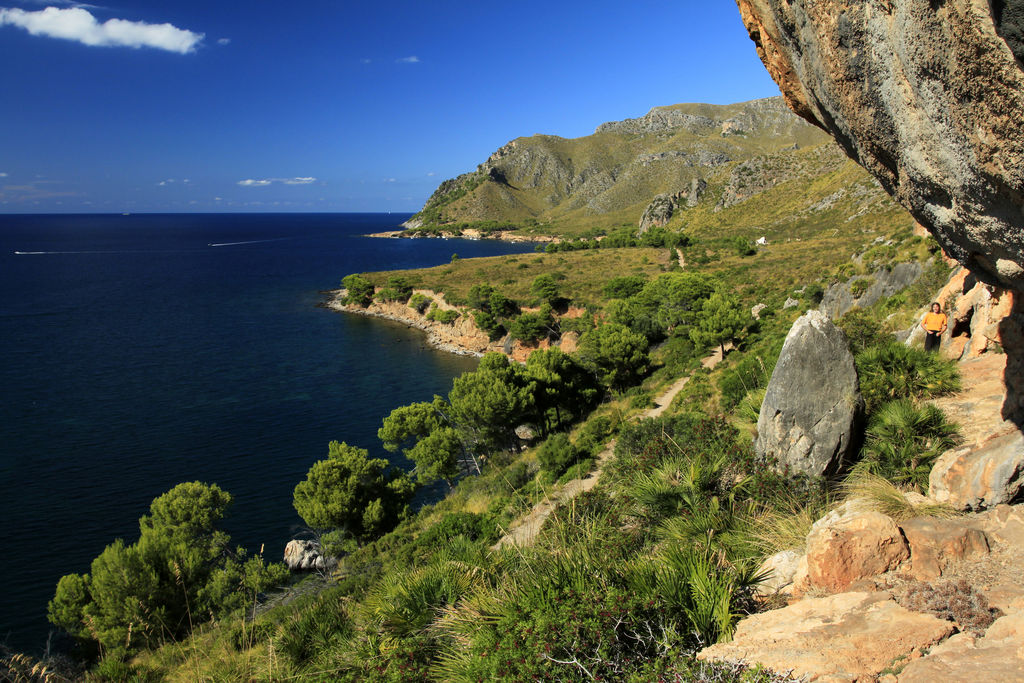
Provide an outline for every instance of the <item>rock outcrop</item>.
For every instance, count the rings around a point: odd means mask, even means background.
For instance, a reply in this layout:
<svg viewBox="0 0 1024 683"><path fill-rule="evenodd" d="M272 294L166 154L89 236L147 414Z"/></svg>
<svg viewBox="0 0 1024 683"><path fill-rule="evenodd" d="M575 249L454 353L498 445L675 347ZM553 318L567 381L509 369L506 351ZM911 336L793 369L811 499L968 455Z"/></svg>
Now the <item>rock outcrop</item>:
<svg viewBox="0 0 1024 683"><path fill-rule="evenodd" d="M319 543L311 540L293 539L286 544L283 560L290 571L327 571L337 565L337 560L323 556Z"/></svg>
<svg viewBox="0 0 1024 683"><path fill-rule="evenodd" d="M969 447L946 452L936 460L929 478L929 496L958 510L979 510L1014 501L1024 488L1024 434L1016 430L990 441L980 448Z"/></svg>
<svg viewBox="0 0 1024 683"><path fill-rule="evenodd" d="M759 456L775 458L780 469L816 475L835 473L858 445L863 408L855 366L845 335L822 312L810 311L796 321L788 334L768 386L758 421L755 449Z"/></svg>
<svg viewBox="0 0 1024 683"><path fill-rule="evenodd" d="M860 276L851 277L847 281L834 284L824 294L819 309L835 320L855 307L868 308L883 298L891 296L911 285L922 274L922 266L918 263L900 263L888 269L880 269L867 278ZM857 287L865 281L871 282L862 291Z"/></svg>
<svg viewBox="0 0 1024 683"><path fill-rule="evenodd" d="M809 587L835 592L843 590L858 580L867 578L895 569L910 556L910 551L900 529L891 518L878 512L865 509L855 500L846 503L816 522L807 537L807 572L806 581Z"/></svg>
<svg viewBox="0 0 1024 683"><path fill-rule="evenodd" d="M954 633L955 625L934 616L910 611L900 606L885 593L871 592L855 592L801 601L785 608L751 616L739 622L732 642L715 644L697 655L700 660L722 660L757 664L807 680L847 681L851 682L872 680L899 658L917 656Z"/></svg>
<svg viewBox="0 0 1024 683"><path fill-rule="evenodd" d="M967 632L956 634L930 651L928 656L910 662L899 676L899 683L934 683L938 681L1024 681L1024 629L1024 614L1018 613L1002 617L990 626L981 638Z"/></svg>
<svg viewBox="0 0 1024 683"><path fill-rule="evenodd" d="M988 540L984 531L968 522L958 519L943 519L931 517L919 517L900 523L900 529L907 542L910 554L909 573L916 578L924 580L931 580L941 577L949 566L970 556L989 552Z"/></svg>
<svg viewBox="0 0 1024 683"><path fill-rule="evenodd" d="M672 194L664 193L657 195L646 208L639 222L639 234L643 234L653 227L663 227L668 224L685 195L682 191Z"/></svg>
<svg viewBox="0 0 1024 683"><path fill-rule="evenodd" d="M763 62L779 85L789 106L799 115L830 133L850 156L870 171L888 192L934 234L946 251L987 283L1024 291L1024 139L1019 130L1024 114L1024 52L1021 41L1022 15L1019 2L982 2L978 0L892 0L885 2L798 0L737 0L741 16Z"/></svg>

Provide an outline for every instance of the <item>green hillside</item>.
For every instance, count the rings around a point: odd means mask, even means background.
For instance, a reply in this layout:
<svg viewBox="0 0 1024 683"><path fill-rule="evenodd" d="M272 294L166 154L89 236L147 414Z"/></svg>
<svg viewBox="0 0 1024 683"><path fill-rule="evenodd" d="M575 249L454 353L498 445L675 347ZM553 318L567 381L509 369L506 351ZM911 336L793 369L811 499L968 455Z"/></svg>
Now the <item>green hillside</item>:
<svg viewBox="0 0 1024 683"><path fill-rule="evenodd" d="M653 198L660 194L687 193L694 181L705 180L709 196L731 192L730 201L742 201L742 192L734 196L739 178L733 177L735 168L755 158L789 159L793 151L833 144L823 133L789 112L779 97L729 105L684 104L654 108L644 117L602 124L593 135L572 139L546 135L518 138L500 148L475 170L441 184L420 212L406 224L411 228L443 226L461 222L498 221L550 224L533 230L568 234L624 223L636 224ZM761 164L773 168L781 164Z"/></svg>

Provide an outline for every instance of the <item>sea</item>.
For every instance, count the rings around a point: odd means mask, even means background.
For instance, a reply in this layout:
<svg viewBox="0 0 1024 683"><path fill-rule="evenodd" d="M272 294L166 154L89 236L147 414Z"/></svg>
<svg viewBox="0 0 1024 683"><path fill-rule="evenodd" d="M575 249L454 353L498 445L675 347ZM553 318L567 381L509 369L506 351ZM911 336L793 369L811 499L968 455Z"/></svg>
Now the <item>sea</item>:
<svg viewBox="0 0 1024 683"><path fill-rule="evenodd" d="M128 215L0 215L0 588L0 641L13 651L40 653L50 632L45 609L62 574L88 572L91 561L114 539L137 540L139 519L154 498L183 481L215 483L235 497L225 527L235 543L274 560L281 558L286 541L304 531L292 504L292 491L314 462L325 457L330 440L346 441L408 468L404 457L384 451L375 435L382 419L397 406L447 393L453 378L474 368L477 360L431 349L422 333L396 323L330 311L318 306L348 273L431 266L449 262L455 252L463 258L533 251L534 244L491 241L370 238L367 234L396 228L409 214L136 214Z"/></svg>

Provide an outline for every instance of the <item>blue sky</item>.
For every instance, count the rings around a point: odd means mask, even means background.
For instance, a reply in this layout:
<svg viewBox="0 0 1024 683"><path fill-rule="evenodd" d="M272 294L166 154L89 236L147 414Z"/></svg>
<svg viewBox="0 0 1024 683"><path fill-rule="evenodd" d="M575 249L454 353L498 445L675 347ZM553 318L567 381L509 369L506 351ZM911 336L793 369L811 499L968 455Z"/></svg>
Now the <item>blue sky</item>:
<svg viewBox="0 0 1024 683"><path fill-rule="evenodd" d="M760 63L731 0L517 2L500 4L481 2L314 1L302 3L172 0L86 5L62 2L0 0L0 93L0 212L245 211L417 211L441 180L471 170L508 139L538 133L575 137L588 134L602 122L643 115L650 107L685 102L727 103L779 94Z"/></svg>

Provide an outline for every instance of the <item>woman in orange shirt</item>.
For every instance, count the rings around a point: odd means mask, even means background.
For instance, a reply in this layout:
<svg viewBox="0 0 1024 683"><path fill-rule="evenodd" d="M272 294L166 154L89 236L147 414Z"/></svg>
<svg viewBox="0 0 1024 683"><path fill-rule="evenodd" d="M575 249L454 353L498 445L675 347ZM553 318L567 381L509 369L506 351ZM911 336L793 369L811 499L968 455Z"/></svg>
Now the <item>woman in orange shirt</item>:
<svg viewBox="0 0 1024 683"><path fill-rule="evenodd" d="M931 305L931 311L924 316L921 325L926 333L924 347L926 351L937 351L939 346L942 333L947 329L947 316L941 312L941 305L936 302Z"/></svg>

